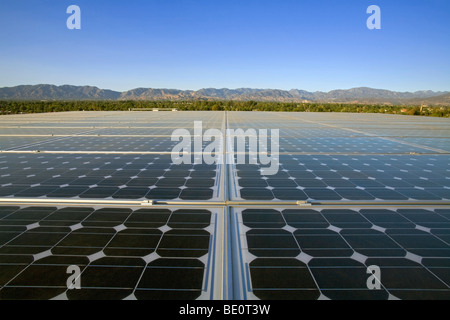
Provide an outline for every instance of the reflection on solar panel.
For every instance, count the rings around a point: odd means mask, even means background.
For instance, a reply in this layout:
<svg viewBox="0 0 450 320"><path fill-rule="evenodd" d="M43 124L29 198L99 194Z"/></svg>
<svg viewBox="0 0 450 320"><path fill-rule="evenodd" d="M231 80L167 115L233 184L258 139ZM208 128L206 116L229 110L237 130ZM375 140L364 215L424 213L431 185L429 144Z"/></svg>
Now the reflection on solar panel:
<svg viewBox="0 0 450 320"><path fill-rule="evenodd" d="M235 197L250 200L259 199L272 200L276 199L283 200L398 200L450 200L450 179L446 178L450 169L448 155L438 155L417 156L405 155L360 155L356 156L338 155L280 155L280 172L274 176L262 176L258 165L237 165L237 175L239 190Z"/></svg>
<svg viewBox="0 0 450 320"><path fill-rule="evenodd" d="M25 154L19 157L15 154L7 154L1 156L4 174L2 178L2 185L9 185L0 191L0 196L55 198L53 197L76 198L135 199L190 199L207 200L215 198L217 169L215 165L171 165L171 155L160 155L134 155L76 154L66 153L62 155L48 154ZM197 177L202 177L201 182L196 182Z"/></svg>
<svg viewBox="0 0 450 320"><path fill-rule="evenodd" d="M448 119L368 114L220 112L74 112L45 114L2 116L0 126L0 299L204 299L211 300L234 299L450 299L450 128ZM196 154L192 155L191 164L173 164L170 152L179 141L171 141L171 132L182 127L193 133L194 121L202 121L203 129L276 129L280 131L279 143L258 151L270 153L278 146L279 171L274 175L263 174L264 165L248 163L253 154L246 152L246 163L238 163L237 149L231 150L230 136L224 135L221 144L227 149L216 151L235 161L224 164L195 163ZM73 279L69 270L73 265L79 269L79 276ZM80 289L74 289L68 281L79 280Z"/></svg>

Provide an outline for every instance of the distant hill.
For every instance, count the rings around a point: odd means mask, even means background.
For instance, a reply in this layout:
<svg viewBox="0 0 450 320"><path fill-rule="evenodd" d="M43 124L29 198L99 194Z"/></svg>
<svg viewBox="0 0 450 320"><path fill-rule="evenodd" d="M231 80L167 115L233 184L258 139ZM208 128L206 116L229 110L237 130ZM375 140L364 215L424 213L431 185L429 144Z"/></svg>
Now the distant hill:
<svg viewBox="0 0 450 320"><path fill-rule="evenodd" d="M410 104L414 104L435 105L450 105L450 93L447 93L447 94L436 96L425 98L418 98L412 99L408 101Z"/></svg>
<svg viewBox="0 0 450 320"><path fill-rule="evenodd" d="M41 84L43 85L23 85L14 87L0 88L0 99L3 100L116 100L120 97L121 93L110 90L105 90L90 86L76 86L66 85L60 86Z"/></svg>
<svg viewBox="0 0 450 320"><path fill-rule="evenodd" d="M310 92L303 90L293 89L288 91L273 89L253 89L249 88L229 89L224 88L220 89L210 88L201 89L197 91L186 90L168 89L139 88L123 92L101 89L90 86L75 86L67 85L59 86L43 84L39 85L28 85L0 88L0 100L147 100L151 101L160 100L171 100L175 101L190 100L224 100L247 101L253 100L271 102L327 102L405 104L424 104L450 105L450 92L419 91L415 92L399 92L363 87L344 90L335 90L328 92Z"/></svg>
<svg viewBox="0 0 450 320"><path fill-rule="evenodd" d="M187 91L172 89L159 89L143 88L139 88L123 92L118 99L123 100L148 100L152 101L157 100L191 100L193 99L192 95L192 91Z"/></svg>

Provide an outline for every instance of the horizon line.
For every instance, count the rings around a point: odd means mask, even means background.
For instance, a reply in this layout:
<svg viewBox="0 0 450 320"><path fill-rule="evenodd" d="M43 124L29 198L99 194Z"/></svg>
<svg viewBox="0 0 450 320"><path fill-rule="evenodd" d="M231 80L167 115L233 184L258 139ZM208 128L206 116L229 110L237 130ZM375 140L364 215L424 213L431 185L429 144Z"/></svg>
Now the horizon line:
<svg viewBox="0 0 450 320"><path fill-rule="evenodd" d="M346 91L354 89L364 89L381 90L402 93L408 93L425 92L430 91L436 93L450 93L450 89L445 91L439 90L427 89L423 89L414 91L410 90L404 91L400 91L392 89L370 87L368 86L359 86L347 88L340 88L334 89L327 91L318 90L312 91L303 89L295 88L288 89L272 88L240 87L231 88L227 87L203 87L199 89L185 89L165 87L143 87L143 86L121 91L115 89L103 88L99 86L95 85L87 85L61 84L61 85L46 83L40 83L36 84L23 84L11 86L6 86L0 87L0 89L21 87L22 86L42 86L46 85L49 86L62 87L66 86L79 87L89 87L96 88L102 90L107 90L116 92L121 93L128 92L133 90L142 89L169 90L188 91L192 91L194 92L207 89L222 90L237 90L241 89L260 90L275 90L284 91L288 92L292 90L296 90L305 91L311 93L329 93L333 91Z"/></svg>

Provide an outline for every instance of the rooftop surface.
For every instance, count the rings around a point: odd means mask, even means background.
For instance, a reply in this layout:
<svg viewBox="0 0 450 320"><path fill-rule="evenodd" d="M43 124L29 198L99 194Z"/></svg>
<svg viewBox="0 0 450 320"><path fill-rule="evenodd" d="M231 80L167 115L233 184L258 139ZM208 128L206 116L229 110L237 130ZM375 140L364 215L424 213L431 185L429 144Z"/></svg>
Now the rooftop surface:
<svg viewBox="0 0 450 320"><path fill-rule="evenodd" d="M450 119L377 114L233 112L137 112L80 112L0 116L0 299L224 299L450 299ZM184 155L189 163L175 164L172 155L184 140ZM69 267L79 269L80 290L71 288ZM216 162L207 164L205 154L215 145ZM245 145L232 137L239 129L246 134ZM176 129L185 129L183 134L171 139ZM277 170L268 174L264 170L276 165Z"/></svg>

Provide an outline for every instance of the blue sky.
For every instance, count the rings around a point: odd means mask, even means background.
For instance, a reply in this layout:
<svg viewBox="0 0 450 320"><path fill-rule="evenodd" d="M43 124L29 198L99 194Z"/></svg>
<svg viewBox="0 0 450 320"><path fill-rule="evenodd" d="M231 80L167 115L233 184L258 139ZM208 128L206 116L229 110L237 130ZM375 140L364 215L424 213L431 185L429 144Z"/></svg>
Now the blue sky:
<svg viewBox="0 0 450 320"><path fill-rule="evenodd" d="M440 91L450 90L450 0L317 0L313 1L291 0L101 0L0 0L0 87L24 84L56 84L91 85L106 89L124 91L139 87L188 89L195 90L202 88L253 88L302 89L312 91L325 91L363 86L401 91L431 90ZM70 30L66 28L67 7L74 4L81 8L81 30ZM369 15L365 11L372 3L381 7L381 30L370 30L365 26Z"/></svg>

